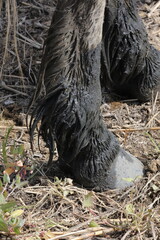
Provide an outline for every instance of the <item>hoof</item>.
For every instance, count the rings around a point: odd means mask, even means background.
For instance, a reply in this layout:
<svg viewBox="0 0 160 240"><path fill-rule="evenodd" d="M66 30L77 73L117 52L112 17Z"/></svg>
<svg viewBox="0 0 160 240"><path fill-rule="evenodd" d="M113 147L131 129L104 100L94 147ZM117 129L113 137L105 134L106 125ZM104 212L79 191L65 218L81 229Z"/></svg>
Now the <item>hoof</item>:
<svg viewBox="0 0 160 240"><path fill-rule="evenodd" d="M132 186L136 180L143 176L143 170L144 168L142 163L135 157L128 152L127 152L122 149L120 149L120 151L117 156L114 160L107 175L107 180L106 182L108 186L108 188L113 189L123 189L127 187Z"/></svg>

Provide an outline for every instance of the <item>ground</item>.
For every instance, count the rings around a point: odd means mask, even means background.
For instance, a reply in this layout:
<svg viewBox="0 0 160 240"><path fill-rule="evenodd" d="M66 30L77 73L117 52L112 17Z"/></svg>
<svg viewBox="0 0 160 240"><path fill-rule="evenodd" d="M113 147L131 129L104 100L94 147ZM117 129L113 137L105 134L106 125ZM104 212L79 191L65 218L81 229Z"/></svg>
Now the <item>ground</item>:
<svg viewBox="0 0 160 240"><path fill-rule="evenodd" d="M76 240L87 239L98 240L111 239L118 240L133 239L158 240L160 236L160 100L155 99L145 104L140 104L135 100L103 104L101 108L106 125L118 138L123 147L137 157L145 164L146 176L132 187L123 191L115 190L98 193L78 187L68 178L64 179L54 178L51 170L46 172L46 163L48 159L48 152L43 142L40 141L41 152L38 147L37 136L35 136L34 146L34 152L31 151L25 120L28 103L36 85L42 52L43 43L49 26L54 6L52 0L5 0L0 0L1 13L0 18L0 31L3 46L0 50L0 140L0 174L1 178L0 185L0 239L46 239L69 239ZM160 1L148 1L148 4L139 5L139 11L148 31L150 42L160 50ZM13 209L5 211L1 208L5 196L6 203L16 201L16 205ZM22 222L21 226L14 222L14 226L18 226L19 236L13 226L13 220ZM1 217L10 229L6 230L5 225L2 221ZM39 173L34 173L36 168ZM57 153L54 155L56 161ZM7 130L9 136L6 136Z"/></svg>

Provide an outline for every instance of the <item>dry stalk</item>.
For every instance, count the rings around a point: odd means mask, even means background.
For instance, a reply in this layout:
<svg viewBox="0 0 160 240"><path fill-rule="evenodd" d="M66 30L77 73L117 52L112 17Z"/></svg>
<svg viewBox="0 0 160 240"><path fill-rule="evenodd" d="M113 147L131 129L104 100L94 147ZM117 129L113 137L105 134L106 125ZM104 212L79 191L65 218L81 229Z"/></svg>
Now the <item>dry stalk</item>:
<svg viewBox="0 0 160 240"><path fill-rule="evenodd" d="M127 237L132 231L133 230L128 230L121 239L121 240L125 240Z"/></svg>
<svg viewBox="0 0 160 240"><path fill-rule="evenodd" d="M18 64L18 68L23 81L23 73L22 69L19 55L18 50L17 31L17 24L18 20L17 11L17 4L16 0L6 0L6 7L7 25L6 31L5 42L4 51L2 64L0 72L0 87L1 87L7 90L12 91L19 94L26 96L28 96L18 90L18 92L12 88L7 87L3 82L3 70L6 62L7 56L9 49L9 44L11 40L12 42L11 35L12 31L13 33L13 42L15 53L17 60ZM0 0L0 9L1 11L2 4L2 0ZM13 30L12 28L13 26ZM24 89L24 86L23 87Z"/></svg>
<svg viewBox="0 0 160 240"><path fill-rule="evenodd" d="M10 0L6 0L6 7L7 23L7 27L6 34L5 43L4 52L2 64L0 72L0 88L2 85L2 78L3 70L7 56L8 47L9 43L9 39L11 24L11 17L10 4ZM2 3L2 0L1 1Z"/></svg>
<svg viewBox="0 0 160 240"><path fill-rule="evenodd" d="M2 81L2 83L0 83L0 87L1 87L6 90L12 92L16 93L16 94L28 97L30 96L28 94L17 90L13 88L8 86Z"/></svg>
<svg viewBox="0 0 160 240"><path fill-rule="evenodd" d="M17 33L17 23L18 19L17 12L17 4L16 0L13 0L13 5L11 5L13 9L12 8L13 14L13 29L14 45L15 51L18 63L18 67L20 72L21 77L23 77L23 73L22 69L19 55L18 51L18 47L17 36L16 37Z"/></svg>
<svg viewBox="0 0 160 240"><path fill-rule="evenodd" d="M117 132L129 132L144 131L155 131L160 130L160 127L152 127L148 128L150 127L146 128L145 127L143 128L138 128L122 129L110 129L108 130L116 133ZM17 130L22 129L22 128L27 130L27 127L15 126L14 126L12 130ZM3 125L5 126L0 126L0 129L5 129L9 127L7 126ZM27 96L29 96L25 93L21 93L22 95ZM10 88L6 87L6 90L10 90ZM18 91L16 91L17 95L19 93L20 95L20 92Z"/></svg>
<svg viewBox="0 0 160 240"><path fill-rule="evenodd" d="M158 92L155 97L152 98L151 107L150 113L151 117L149 121L146 125L145 127L152 127L154 125L154 121L156 118L160 113L157 108L158 104L158 101L157 103L159 94Z"/></svg>
<svg viewBox="0 0 160 240"><path fill-rule="evenodd" d="M2 0L0 0L0 12L1 14L2 6Z"/></svg>
<svg viewBox="0 0 160 240"><path fill-rule="evenodd" d="M79 240L86 239L90 237L96 236L100 236L105 234L114 232L116 230L113 228L104 228L100 227L96 228L96 227L94 228L90 228L83 230L81 230L73 232L65 233L61 235L48 239L50 240L54 240L63 239L67 237L71 237L72 235L72 240ZM75 237L73 236L77 235L80 235L81 233L81 236ZM54 235L54 232L53 233Z"/></svg>
<svg viewBox="0 0 160 240"><path fill-rule="evenodd" d="M144 127L142 128L136 128L124 129L126 128L122 129L109 129L110 131L115 132L129 132L144 131L155 131L160 130L160 127Z"/></svg>
<svg viewBox="0 0 160 240"><path fill-rule="evenodd" d="M27 131L27 127L23 126L13 126L12 131L15 130L22 130L22 129ZM0 129L7 129L11 126L0 126Z"/></svg>
<svg viewBox="0 0 160 240"><path fill-rule="evenodd" d="M160 7L160 0L154 5L153 6L150 10L150 13L148 15L149 18L152 16L156 9Z"/></svg>

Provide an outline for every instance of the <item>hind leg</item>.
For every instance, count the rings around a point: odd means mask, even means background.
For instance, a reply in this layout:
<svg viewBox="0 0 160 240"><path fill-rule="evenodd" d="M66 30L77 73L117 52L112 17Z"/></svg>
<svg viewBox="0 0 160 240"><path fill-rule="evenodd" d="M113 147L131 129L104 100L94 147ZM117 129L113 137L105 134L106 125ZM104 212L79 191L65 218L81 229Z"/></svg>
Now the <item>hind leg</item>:
<svg viewBox="0 0 160 240"><path fill-rule="evenodd" d="M113 92L124 97L131 98L136 98L141 101L146 101L151 99L153 93L160 91L160 51L156 50L149 42L144 26L138 14L135 1L133 0L108 0L106 8L105 15L103 31L103 39L102 62L102 74L101 83L102 87L108 92Z"/></svg>

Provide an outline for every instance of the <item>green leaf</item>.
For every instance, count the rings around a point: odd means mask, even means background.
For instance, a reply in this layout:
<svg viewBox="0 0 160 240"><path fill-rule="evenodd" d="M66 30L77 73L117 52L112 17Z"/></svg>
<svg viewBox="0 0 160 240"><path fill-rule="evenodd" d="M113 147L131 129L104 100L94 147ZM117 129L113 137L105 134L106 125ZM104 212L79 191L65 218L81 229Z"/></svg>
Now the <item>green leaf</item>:
<svg viewBox="0 0 160 240"><path fill-rule="evenodd" d="M100 225L94 221L93 220L89 223L89 227L100 227Z"/></svg>
<svg viewBox="0 0 160 240"><path fill-rule="evenodd" d="M24 210L20 209L18 210L16 210L11 213L11 217L16 218L20 216L24 213Z"/></svg>
<svg viewBox="0 0 160 240"><path fill-rule="evenodd" d="M10 183L10 178L8 174L6 173L4 173L3 180L4 183Z"/></svg>
<svg viewBox="0 0 160 240"><path fill-rule="evenodd" d="M2 152L3 162L6 163L7 163L7 152L6 147L6 143L3 139L2 144Z"/></svg>
<svg viewBox="0 0 160 240"><path fill-rule="evenodd" d="M16 202L7 202L9 203L0 204L0 209L4 212L8 212L12 210L16 205Z"/></svg>
<svg viewBox="0 0 160 240"><path fill-rule="evenodd" d="M0 204L2 204L6 203L6 200L3 194L1 192L0 195Z"/></svg>
<svg viewBox="0 0 160 240"><path fill-rule="evenodd" d="M5 138L2 142L2 155L4 163L7 163L7 144L9 136L10 133L13 127L12 125L7 131L6 134Z"/></svg>
<svg viewBox="0 0 160 240"><path fill-rule="evenodd" d="M17 235L21 233L20 229L21 228L17 226L15 227L14 227L13 231L14 229L14 231Z"/></svg>
<svg viewBox="0 0 160 240"><path fill-rule="evenodd" d="M66 197L69 195L70 191L66 190L63 191L63 196Z"/></svg>
<svg viewBox="0 0 160 240"><path fill-rule="evenodd" d="M10 149L11 153L11 154L16 155L21 155L22 156L24 152L24 145L20 145L16 146L14 142L14 146L13 144Z"/></svg>
<svg viewBox="0 0 160 240"><path fill-rule="evenodd" d="M10 153L14 155L15 151L14 153L15 149L16 144L14 140L14 144L10 146Z"/></svg>
<svg viewBox="0 0 160 240"><path fill-rule="evenodd" d="M16 187L21 188L24 186L26 186L28 183L28 181L24 181L19 183L16 182Z"/></svg>
<svg viewBox="0 0 160 240"><path fill-rule="evenodd" d="M160 188L156 185L155 184L151 184L153 185L151 186L154 192L155 192L159 191Z"/></svg>
<svg viewBox="0 0 160 240"><path fill-rule="evenodd" d="M2 216L0 216L0 231L6 232L10 232L9 231L8 227L4 220Z"/></svg>
<svg viewBox="0 0 160 240"><path fill-rule="evenodd" d="M10 218L8 222L10 226L11 225L13 227L17 226L18 224L18 218Z"/></svg>
<svg viewBox="0 0 160 240"><path fill-rule="evenodd" d="M24 152L24 145L19 145L18 148L18 154L22 156L23 156Z"/></svg>
<svg viewBox="0 0 160 240"><path fill-rule="evenodd" d="M20 184L21 180L21 178L19 174L17 174L16 177L16 185L19 184Z"/></svg>
<svg viewBox="0 0 160 240"><path fill-rule="evenodd" d="M22 227L24 225L25 221L25 219L19 218L18 225L20 227Z"/></svg>
<svg viewBox="0 0 160 240"><path fill-rule="evenodd" d="M133 182L135 180L132 178L121 178L125 181L128 182Z"/></svg>
<svg viewBox="0 0 160 240"><path fill-rule="evenodd" d="M134 204L127 204L126 207L126 213L129 214L134 214L135 213L135 209L133 205Z"/></svg>
<svg viewBox="0 0 160 240"><path fill-rule="evenodd" d="M0 178L0 186L2 189L3 186L3 184Z"/></svg>
<svg viewBox="0 0 160 240"><path fill-rule="evenodd" d="M84 196L83 205L84 208L89 208L93 207L94 203L93 205L93 196L92 192L89 192L88 194Z"/></svg>

